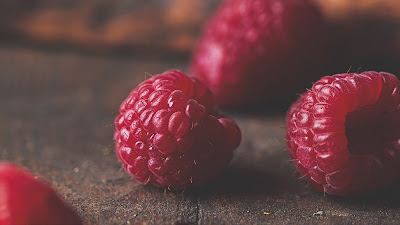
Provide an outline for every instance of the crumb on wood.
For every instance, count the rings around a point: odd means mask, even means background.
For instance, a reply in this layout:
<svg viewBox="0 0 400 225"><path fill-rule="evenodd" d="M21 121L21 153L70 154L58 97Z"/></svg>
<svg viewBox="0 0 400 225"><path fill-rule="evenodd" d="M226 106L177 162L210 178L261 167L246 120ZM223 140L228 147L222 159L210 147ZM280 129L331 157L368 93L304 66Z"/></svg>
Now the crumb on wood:
<svg viewBox="0 0 400 225"><path fill-rule="evenodd" d="M324 211L318 211L314 213L313 216L323 216L324 215Z"/></svg>

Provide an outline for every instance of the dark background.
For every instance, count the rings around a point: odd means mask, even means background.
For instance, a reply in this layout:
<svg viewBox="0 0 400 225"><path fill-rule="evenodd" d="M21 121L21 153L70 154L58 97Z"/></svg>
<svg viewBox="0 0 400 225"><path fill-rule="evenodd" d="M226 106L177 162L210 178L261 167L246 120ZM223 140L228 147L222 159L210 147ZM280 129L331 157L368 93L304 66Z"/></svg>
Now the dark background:
<svg viewBox="0 0 400 225"><path fill-rule="evenodd" d="M289 104L284 103L265 109L244 114L228 112L238 123L242 130L243 140L230 167L217 179L203 188L178 193L139 184L123 171L114 153L113 142L113 121L119 105L132 89L145 79L145 73L157 74L172 68L186 71L191 51L199 36L203 25L212 14L220 2L216 0L157 0L139 1L115 0L111 1L93 0L17 0L0 2L0 159L10 161L27 168L49 182L78 212L87 224L292 224L328 224L332 223L349 224L397 224L400 218L400 198L398 182L377 194L359 199L346 199L326 196L313 190L301 179L289 160L284 141L285 127L284 116ZM352 65L355 72L358 68L380 70L400 74L400 2L396 0L317 0L329 22L332 44L328 54L332 56L331 62L323 75L346 71Z"/></svg>

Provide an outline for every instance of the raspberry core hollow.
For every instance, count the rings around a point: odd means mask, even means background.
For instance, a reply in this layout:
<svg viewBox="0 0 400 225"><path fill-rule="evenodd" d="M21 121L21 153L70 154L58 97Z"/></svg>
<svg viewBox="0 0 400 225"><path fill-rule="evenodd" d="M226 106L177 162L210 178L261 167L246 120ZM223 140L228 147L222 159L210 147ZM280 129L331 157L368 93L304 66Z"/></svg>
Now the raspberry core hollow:
<svg viewBox="0 0 400 225"><path fill-rule="evenodd" d="M361 195L382 188L398 177L400 173L400 82L393 74L369 71L358 74L352 73L339 74L322 78L291 107L287 115L287 142L291 155L299 172L316 188L330 194L346 196L351 195Z"/></svg>

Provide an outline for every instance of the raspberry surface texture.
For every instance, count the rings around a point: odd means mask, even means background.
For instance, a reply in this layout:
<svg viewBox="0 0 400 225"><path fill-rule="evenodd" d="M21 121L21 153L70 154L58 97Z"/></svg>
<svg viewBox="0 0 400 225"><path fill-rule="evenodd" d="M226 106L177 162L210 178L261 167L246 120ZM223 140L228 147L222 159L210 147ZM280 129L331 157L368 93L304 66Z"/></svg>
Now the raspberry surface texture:
<svg viewBox="0 0 400 225"><path fill-rule="evenodd" d="M219 117L213 110L213 96L207 87L195 78L187 76L183 72L176 70L169 70L160 75L156 75L143 82L131 92L126 100L120 105L120 114L116 117L114 139L116 143L116 152L126 171L131 174L141 183L150 183L159 187L171 187L175 189L180 189L190 186L199 186L213 178L228 165L233 155L233 150L240 145L241 137L240 129L232 119Z"/></svg>
<svg viewBox="0 0 400 225"><path fill-rule="evenodd" d="M303 90L314 80L318 78L323 60L323 53L326 46L325 23L318 7L308 0L227 0L217 11L206 27L202 36L193 54L191 65L191 73L205 83L214 94L218 105L228 107L251 106L271 102L275 102L293 95L298 91Z"/></svg>
<svg viewBox="0 0 400 225"><path fill-rule="evenodd" d="M315 188L330 194L345 196L361 195L374 191L387 185L400 176L400 82L394 75L383 72L374 72L370 71L359 74L349 73L323 77L292 106L287 115L287 138L291 156L294 160L295 165L301 174L308 179Z"/></svg>
<svg viewBox="0 0 400 225"><path fill-rule="evenodd" d="M4 163L0 163L0 225L35 225L39 224L46 225L69 225L73 224L77 225L82 223L80 218L64 201L60 199L55 191L45 183L33 177L33 175L24 170L20 169L9 163L2 162Z"/></svg>

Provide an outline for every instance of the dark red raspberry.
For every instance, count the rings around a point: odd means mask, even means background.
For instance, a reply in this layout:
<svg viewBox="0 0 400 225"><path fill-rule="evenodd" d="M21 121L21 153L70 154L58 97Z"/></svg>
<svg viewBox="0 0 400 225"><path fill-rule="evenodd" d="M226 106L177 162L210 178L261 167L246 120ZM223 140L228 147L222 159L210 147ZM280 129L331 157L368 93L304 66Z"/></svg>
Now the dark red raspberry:
<svg viewBox="0 0 400 225"><path fill-rule="evenodd" d="M241 134L239 129L235 122L227 118L219 118L213 111L213 97L210 90L195 78L190 77L177 70L169 70L160 75L156 75L142 83L132 91L126 100L121 104L120 113L115 120L116 130L114 136L116 143L116 152L126 171L134 176L141 183L150 183L160 187L170 187L179 189L189 186L199 186L217 175L230 162L234 149L240 144Z"/></svg>
<svg viewBox="0 0 400 225"><path fill-rule="evenodd" d="M326 39L324 30L325 26L319 9L310 0L227 0L219 9L206 27L203 35L194 53L191 65L191 73L205 83L215 95L217 104L231 107L269 102L276 100L277 96L281 99L289 96L304 88L313 80L319 78L312 74L319 74L319 66L322 62ZM286 82L289 78L292 82Z"/></svg>
<svg viewBox="0 0 400 225"><path fill-rule="evenodd" d="M35 178L28 172L18 168L9 163L0 163L0 224L3 225L14 224L29 225L46 224L50 225L63 224L67 225L78 224L82 224L80 217L65 203L60 199L55 191L43 182Z"/></svg>
<svg viewBox="0 0 400 225"><path fill-rule="evenodd" d="M287 115L287 138L291 156L295 161L295 165L302 175L308 178L313 186L330 194L346 196L364 194L375 190L388 184L400 175L400 82L394 75L383 72L364 72L360 74L341 74L323 77L292 106Z"/></svg>

